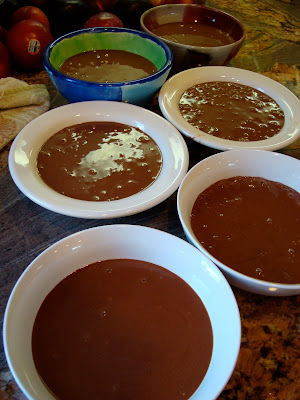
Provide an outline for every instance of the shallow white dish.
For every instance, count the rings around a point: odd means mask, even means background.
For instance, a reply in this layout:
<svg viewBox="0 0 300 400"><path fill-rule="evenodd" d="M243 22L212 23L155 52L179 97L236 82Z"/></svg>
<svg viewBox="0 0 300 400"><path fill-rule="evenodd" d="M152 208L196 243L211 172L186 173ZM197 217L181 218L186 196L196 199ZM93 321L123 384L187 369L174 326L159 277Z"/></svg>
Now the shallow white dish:
<svg viewBox="0 0 300 400"><path fill-rule="evenodd" d="M289 156L273 152L257 150L230 150L209 157L201 161L192 168L187 174L179 187L177 199L177 206L180 220L187 238L190 243L191 243L212 260L222 271L230 283L242 289L259 294L273 296L284 296L300 294L300 284L282 284L264 281L249 277L238 272L230 268L222 263L210 254L200 243L195 236L192 230L190 220L192 208L197 197L200 193L217 181L235 176L247 176L260 177L282 183L300 192L300 161Z"/></svg>
<svg viewBox="0 0 300 400"><path fill-rule="evenodd" d="M12 145L9 156L9 167L12 178L20 190L30 199L41 206L58 213L70 216L84 218L112 218L131 215L153 207L169 197L178 187L188 168L188 151L185 143L181 135L173 125L158 115L141 107L125 103L108 101L91 101L69 104L53 109L38 117L25 126L15 139ZM137 127L153 138L161 150L163 158L163 164L161 172L153 184L143 191L132 196L119 200L103 202L96 202L73 199L58 193L45 184L38 173L36 166L36 158L41 147L47 139L62 128L88 121L113 121Z"/></svg>
<svg viewBox="0 0 300 400"><path fill-rule="evenodd" d="M300 102L294 94L288 89L279 83L269 78L258 73L238 68L219 66L209 66L190 69L179 73L170 78L162 87L159 94L159 102L160 108L164 116L183 134L193 140L206 146L220 150L237 149L248 149L277 150L286 147L300 137ZM181 96L185 90L197 84L211 81L223 81L243 84L257 89L265 93L274 99L283 110L285 115L285 123L281 131L276 135L265 140L248 142L235 141L219 138L208 134L194 127L183 118L179 110L178 105Z"/></svg>
<svg viewBox="0 0 300 400"><path fill-rule="evenodd" d="M193 288L200 297L209 314L212 326L214 339L212 358L206 376L190 400L213 400L217 398L229 379L235 366L239 351L241 334L240 318L236 300L228 283L220 271L208 258L187 242L177 237L158 230L146 227L121 224L123 225L109 225L88 229L69 236L56 243L42 253L28 266L14 287L7 305L4 321L4 347L9 367L17 383L29 400L54 400L52 396L46 389L39 377L34 366L31 347L31 338L32 328L36 314L42 302L46 296L54 287L58 283L69 274L81 267L97 261L118 258L126 258L137 259L154 263L168 269L182 278Z"/></svg>

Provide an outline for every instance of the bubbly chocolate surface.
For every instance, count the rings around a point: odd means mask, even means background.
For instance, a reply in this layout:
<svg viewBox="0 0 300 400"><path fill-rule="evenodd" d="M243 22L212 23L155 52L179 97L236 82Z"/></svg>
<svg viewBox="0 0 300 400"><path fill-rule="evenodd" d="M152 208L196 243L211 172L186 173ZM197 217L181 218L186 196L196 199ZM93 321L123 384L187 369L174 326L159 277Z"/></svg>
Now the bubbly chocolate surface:
<svg viewBox="0 0 300 400"><path fill-rule="evenodd" d="M152 32L156 35L173 42L186 45L208 47L215 47L229 44L234 43L234 39L227 33L222 31L216 27L204 24L197 23L179 22L169 23L160 25L152 29Z"/></svg>
<svg viewBox="0 0 300 400"><path fill-rule="evenodd" d="M289 187L280 183L257 177L238 176L218 181L200 193L193 206L191 217L191 227L198 240L209 253L224 264L237 271L254 278L277 283L300 284L300 193Z"/></svg>
<svg viewBox="0 0 300 400"><path fill-rule="evenodd" d="M82 80L102 83L125 82L144 78L158 71L157 69L151 61L137 54L121 50L93 50L80 53L73 56L64 61L59 68L60 72L73 78Z"/></svg>
<svg viewBox="0 0 300 400"><path fill-rule="evenodd" d="M284 112L274 99L264 93L249 86L231 82L218 81L212 82L201 83L191 87L184 92L181 97L179 103L179 109L181 114L186 121L198 129L208 134L221 138L237 141L256 141L263 140L278 134L284 124Z"/></svg>
<svg viewBox="0 0 300 400"><path fill-rule="evenodd" d="M142 261L126 259L117 259L98 262L79 269L61 281L46 297L39 310L34 324L32 336L32 348L34 361L38 372L49 389L60 400L103 399L107 400L126 399L153 400L184 400L189 398L198 387L206 374L211 358L213 342L212 328L208 314L201 300L191 287L175 274L157 265Z"/></svg>
<svg viewBox="0 0 300 400"><path fill-rule="evenodd" d="M40 150L37 159L37 166L39 174L46 184L59 193L72 198L91 201L109 201L121 199L136 194L150 186L157 179L162 167L162 154L156 142L148 135L139 129L125 124L101 121L93 121L66 127L55 134L46 141Z"/></svg>

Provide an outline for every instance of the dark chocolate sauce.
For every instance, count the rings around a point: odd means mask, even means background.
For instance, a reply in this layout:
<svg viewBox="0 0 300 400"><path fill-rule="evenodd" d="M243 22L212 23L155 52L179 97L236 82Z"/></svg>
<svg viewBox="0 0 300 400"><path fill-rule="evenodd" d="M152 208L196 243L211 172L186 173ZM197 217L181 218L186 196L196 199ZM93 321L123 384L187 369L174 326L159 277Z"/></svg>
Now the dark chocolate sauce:
<svg viewBox="0 0 300 400"><path fill-rule="evenodd" d="M40 175L46 184L59 193L72 198L91 201L110 201L128 197L145 189L152 184L159 175L162 165L162 154L155 141L149 136L139 129L128 125L113 122L95 121L66 127L52 136L42 147L37 157L37 167Z"/></svg>
<svg viewBox="0 0 300 400"><path fill-rule="evenodd" d="M182 115L185 120L198 129L208 134L225 139L239 141L253 141L264 140L277 134L282 129L284 122L284 113L274 99L260 91L248 86L229 82L218 81L198 84L186 90L182 95L179 102L179 108Z"/></svg>
<svg viewBox="0 0 300 400"><path fill-rule="evenodd" d="M215 47L229 44L234 42L234 40L228 33L224 32L217 28L209 25L196 23L178 22L174 22L157 26L151 30L156 35L161 37L164 39L177 43L194 46L211 47Z"/></svg>
<svg viewBox="0 0 300 400"><path fill-rule="evenodd" d="M98 262L77 270L59 283L47 296L39 310L33 327L32 342L33 357L38 372L49 389L60 400L103 399L107 400L126 399L151 400L187 400L199 386L205 375L211 359L213 340L211 324L208 314L201 300L191 287L175 274L157 265L142 261L123 259L116 259Z"/></svg>
<svg viewBox="0 0 300 400"><path fill-rule="evenodd" d="M59 67L59 71L68 76L78 79L87 81L108 83L117 82L125 82L144 78L158 71L157 69L151 61L137 54L121 50L93 50L77 54L69 58Z"/></svg>
<svg viewBox="0 0 300 400"><path fill-rule="evenodd" d="M192 229L198 240L209 253L224 264L235 270L251 277L271 282L293 284L300 284L300 193L285 185L258 177L246 177L238 176L219 181L200 193L192 209L191 221Z"/></svg>

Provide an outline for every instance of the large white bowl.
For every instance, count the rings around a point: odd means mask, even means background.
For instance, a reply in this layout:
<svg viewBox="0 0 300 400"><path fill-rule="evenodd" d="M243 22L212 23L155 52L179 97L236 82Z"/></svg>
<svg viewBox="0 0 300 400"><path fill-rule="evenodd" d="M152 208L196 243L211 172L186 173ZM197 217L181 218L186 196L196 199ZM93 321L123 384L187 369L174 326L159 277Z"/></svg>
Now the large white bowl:
<svg viewBox="0 0 300 400"><path fill-rule="evenodd" d="M170 78L162 87L159 94L159 102L160 108L165 118L171 122L180 132L196 142L200 143L206 146L220 150L237 149L248 149L277 150L285 147L289 145L300 137L300 102L296 96L287 88L274 80L258 73L238 68L219 66L209 66L190 69L179 73ZM273 98L284 111L285 121L284 126L278 134L270 138L264 140L247 142L236 141L220 138L206 133L189 124L182 116L179 110L178 104L181 97L185 90L197 84L211 81L222 81L243 84L254 88L263 92Z"/></svg>
<svg viewBox="0 0 300 400"><path fill-rule="evenodd" d="M49 292L65 277L79 268L94 262L108 259L127 258L142 260L157 264L169 270L182 278L194 289L201 299L210 317L213 333L213 350L210 365L202 383L190 399L195 400L212 400L217 398L229 379L235 366L239 351L241 333L239 312L235 298L228 283L218 268L204 255L193 246L181 239L169 234L152 228L121 224L123 225L109 225L88 229L69 236L48 248L29 265L18 281L13 290L7 305L4 321L4 347L9 367L16 381L29 400L53 400L54 398L46 389L38 375L33 362L31 344L31 337L34 320L41 303Z"/></svg>
<svg viewBox="0 0 300 400"><path fill-rule="evenodd" d="M261 177L270 180L282 183L300 192L300 161L289 156L273 152L254 150L231 150L208 157L194 166L187 174L183 180L178 190L177 203L179 217L188 241L198 248L202 252L212 260L222 271L231 284L240 288L254 293L272 296L284 296L300 294L300 284L282 284L264 281L249 277L234 270L222 263L214 257L202 246L193 233L191 226L191 212L195 201L199 194L207 188L219 180L237 176L244 176Z"/></svg>
<svg viewBox="0 0 300 400"><path fill-rule="evenodd" d="M178 187L188 168L188 151L184 140L175 127L163 118L156 114L141 107L125 103L106 101L92 101L69 104L51 110L35 119L25 126L15 139L12 145L9 156L9 167L11 175L15 183L22 192L34 202L52 211L66 215L83 218L112 218L131 215L155 206L170 196ZM62 128L88 121L113 121L137 127L153 138L158 145L162 153L163 161L162 169L157 179L144 191L123 199L103 202L86 201L71 198L58 193L45 184L37 170L36 161L39 150L47 139Z"/></svg>

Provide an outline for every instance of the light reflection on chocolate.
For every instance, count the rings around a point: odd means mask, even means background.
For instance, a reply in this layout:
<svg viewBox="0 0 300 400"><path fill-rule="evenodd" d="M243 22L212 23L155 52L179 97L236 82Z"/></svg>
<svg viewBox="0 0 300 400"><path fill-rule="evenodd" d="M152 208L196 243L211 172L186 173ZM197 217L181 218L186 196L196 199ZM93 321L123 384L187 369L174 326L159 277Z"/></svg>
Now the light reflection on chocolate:
<svg viewBox="0 0 300 400"><path fill-rule="evenodd" d="M202 83L198 84L187 89L182 95L179 101L179 109L184 119L194 127L208 134L225 139L239 141L254 141L267 139L279 133L284 124L284 112L274 99L264 93L249 86L231 82L219 81Z"/></svg>
<svg viewBox="0 0 300 400"><path fill-rule="evenodd" d="M55 134L42 146L37 159L37 168L42 179L52 188L58 192L72 198L93 201L109 201L128 197L143 190L153 183L158 176L162 166L162 155L160 149L151 137L139 129L128 125L112 122L104 122L99 121L83 123L65 128Z"/></svg>
<svg viewBox="0 0 300 400"><path fill-rule="evenodd" d="M93 50L80 53L70 57L62 63L59 69L60 72L73 78L74 78L86 81L110 83L115 82L125 82L144 78L158 71L156 67L150 60L137 54L121 50Z"/></svg>

